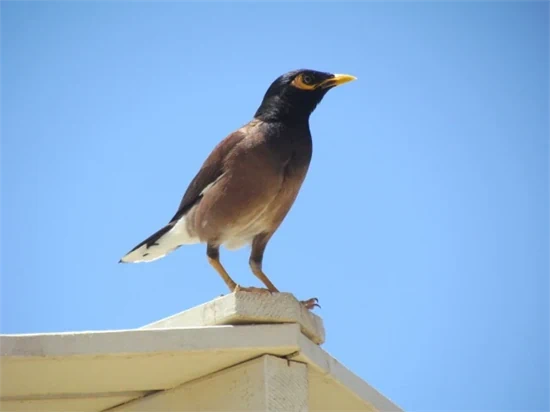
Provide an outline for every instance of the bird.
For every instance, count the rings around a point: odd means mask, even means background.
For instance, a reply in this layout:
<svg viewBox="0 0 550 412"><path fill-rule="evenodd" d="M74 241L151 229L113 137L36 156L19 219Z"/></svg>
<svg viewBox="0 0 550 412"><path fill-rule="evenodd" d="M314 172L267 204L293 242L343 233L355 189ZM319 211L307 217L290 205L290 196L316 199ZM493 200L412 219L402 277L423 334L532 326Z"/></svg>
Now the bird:
<svg viewBox="0 0 550 412"><path fill-rule="evenodd" d="M151 262L164 257L181 246L200 243L205 244L208 262L224 281L230 292L240 291L260 293L280 293L263 271L262 264L266 247L294 204L309 169L313 150L310 117L329 90L346 83L356 80L356 76L306 69L299 69L284 73L271 82L252 119L228 135L215 146L189 184L174 215L166 225L137 245L121 258L119 263ZM243 287L233 280L221 263L219 250L221 246L228 250L236 250L250 245L249 265L253 274L264 284L265 288ZM300 302L309 310L319 305L317 297Z"/></svg>

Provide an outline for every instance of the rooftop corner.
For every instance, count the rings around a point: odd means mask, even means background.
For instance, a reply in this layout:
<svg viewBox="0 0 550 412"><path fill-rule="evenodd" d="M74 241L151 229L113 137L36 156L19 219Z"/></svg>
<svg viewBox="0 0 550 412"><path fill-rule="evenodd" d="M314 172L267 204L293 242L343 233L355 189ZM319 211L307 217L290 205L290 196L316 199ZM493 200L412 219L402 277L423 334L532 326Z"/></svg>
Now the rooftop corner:
<svg viewBox="0 0 550 412"><path fill-rule="evenodd" d="M0 335L0 409L8 411L191 411L201 410L218 411L401 411L398 406L356 375L320 347L326 338L322 319L305 308L290 293L265 294L235 292L137 329L128 330L8 335Z"/></svg>

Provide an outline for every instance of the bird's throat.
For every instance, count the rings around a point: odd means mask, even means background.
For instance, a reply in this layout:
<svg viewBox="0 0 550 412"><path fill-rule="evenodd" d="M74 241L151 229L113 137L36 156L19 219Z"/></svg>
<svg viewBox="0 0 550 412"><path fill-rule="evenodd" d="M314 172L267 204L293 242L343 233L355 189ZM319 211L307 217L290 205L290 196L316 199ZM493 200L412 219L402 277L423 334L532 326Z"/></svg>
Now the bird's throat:
<svg viewBox="0 0 550 412"><path fill-rule="evenodd" d="M256 112L254 117L265 122L279 122L290 125L308 124L310 115L315 108L305 104L301 104L297 105L283 99L279 96L273 96L264 100Z"/></svg>

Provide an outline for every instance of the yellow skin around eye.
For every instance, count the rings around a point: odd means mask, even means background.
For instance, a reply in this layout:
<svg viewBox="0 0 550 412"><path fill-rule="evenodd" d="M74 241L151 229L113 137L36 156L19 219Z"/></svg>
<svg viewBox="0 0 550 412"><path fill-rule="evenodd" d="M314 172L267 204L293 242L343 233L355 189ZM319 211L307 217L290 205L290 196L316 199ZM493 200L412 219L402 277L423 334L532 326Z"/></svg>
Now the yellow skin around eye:
<svg viewBox="0 0 550 412"><path fill-rule="evenodd" d="M295 87L304 90L313 90L317 88L319 84L315 84L309 85L304 83L302 76L304 75L299 75L293 80L291 84Z"/></svg>

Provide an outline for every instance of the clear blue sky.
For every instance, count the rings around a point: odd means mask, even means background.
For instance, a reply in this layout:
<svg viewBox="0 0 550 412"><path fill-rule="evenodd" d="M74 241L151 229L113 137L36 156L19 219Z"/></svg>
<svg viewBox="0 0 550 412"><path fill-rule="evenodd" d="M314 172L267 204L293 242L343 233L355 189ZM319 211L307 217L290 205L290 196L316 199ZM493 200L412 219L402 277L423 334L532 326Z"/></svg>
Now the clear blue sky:
<svg viewBox="0 0 550 412"><path fill-rule="evenodd" d="M548 410L549 375L548 100L548 3L509 2L319 3L77 2L1 2L1 332L14 333L135 328L227 293L225 284L208 265L203 244L182 248L159 262L137 265L117 265L120 257L172 217L186 187L211 149L226 135L250 120L271 80L290 69L305 68L354 74L359 80L331 91L310 118L315 147L311 168L297 202L266 251L265 269L277 287L300 298L319 297L328 337L325 349L401 406L412 411ZM260 286L248 269L248 248L237 252L222 251L222 260L240 284Z"/></svg>

